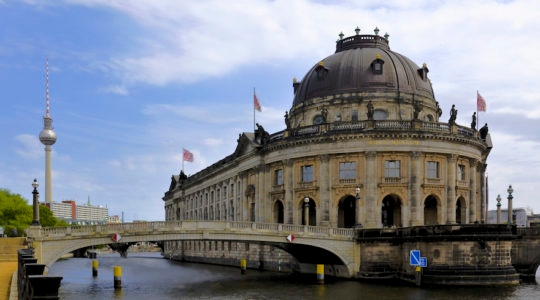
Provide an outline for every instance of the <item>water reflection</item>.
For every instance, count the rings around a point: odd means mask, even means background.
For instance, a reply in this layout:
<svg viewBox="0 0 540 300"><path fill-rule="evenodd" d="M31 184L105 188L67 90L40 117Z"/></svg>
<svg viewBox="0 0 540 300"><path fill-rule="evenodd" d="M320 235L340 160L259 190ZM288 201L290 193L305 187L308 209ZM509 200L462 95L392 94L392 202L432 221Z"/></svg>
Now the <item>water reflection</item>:
<svg viewBox="0 0 540 300"><path fill-rule="evenodd" d="M98 256L99 264L99 271L97 279L92 277L91 259L75 258L55 263L48 274L64 277L60 291L61 299L208 299L382 299L476 299L540 299L540 286L537 282L518 286L465 288L461 287L417 287L401 284L370 284L365 282L338 280L326 277L324 285L316 284L316 276L298 276L288 274L248 270L246 275L240 275L240 268L234 268L200 264L179 263L163 259L156 253L131 253L126 260L115 254ZM113 286L113 268L116 264L122 266L122 290L115 290Z"/></svg>

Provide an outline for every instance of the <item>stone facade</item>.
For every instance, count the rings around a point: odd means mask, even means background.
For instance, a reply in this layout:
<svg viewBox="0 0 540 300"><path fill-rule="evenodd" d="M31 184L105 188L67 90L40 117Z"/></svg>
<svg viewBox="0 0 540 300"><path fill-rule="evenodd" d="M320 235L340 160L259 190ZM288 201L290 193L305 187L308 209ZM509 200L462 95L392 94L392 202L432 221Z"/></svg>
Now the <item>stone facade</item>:
<svg viewBox="0 0 540 300"><path fill-rule="evenodd" d="M492 147L489 132L481 135L474 127L457 125L455 121L457 110L452 106L449 122L441 122L442 109L434 96L426 64L420 67L401 54L391 51L386 36L358 35L338 40L335 53L315 64L301 81L293 80L294 98L292 106L285 116L285 129L272 134L267 133L259 124L256 132L240 134L235 152L189 178L182 173L172 176L170 187L163 197L166 220L212 220L245 221L337 227L388 228L428 225L485 223L487 214L485 180L487 157ZM170 251L183 251L176 246Z"/></svg>

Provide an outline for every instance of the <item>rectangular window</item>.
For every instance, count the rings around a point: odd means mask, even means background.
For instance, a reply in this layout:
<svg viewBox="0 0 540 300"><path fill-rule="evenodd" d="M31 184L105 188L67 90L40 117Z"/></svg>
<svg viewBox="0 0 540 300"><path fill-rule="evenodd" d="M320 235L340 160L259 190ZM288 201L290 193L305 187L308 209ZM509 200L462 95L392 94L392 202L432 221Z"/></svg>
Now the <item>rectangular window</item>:
<svg viewBox="0 0 540 300"><path fill-rule="evenodd" d="M356 162L340 162L339 169L339 173L340 179L355 179L356 177Z"/></svg>
<svg viewBox="0 0 540 300"><path fill-rule="evenodd" d="M427 178L434 179L438 179L439 177L439 162L432 161L428 161L427 164Z"/></svg>
<svg viewBox="0 0 540 300"><path fill-rule="evenodd" d="M464 181L466 177L465 176L465 165L460 165L462 164L458 165L458 180Z"/></svg>
<svg viewBox="0 0 540 300"><path fill-rule="evenodd" d="M277 169L279 170L275 170L275 177L274 184L278 186L283 184L283 170L281 169Z"/></svg>
<svg viewBox="0 0 540 300"><path fill-rule="evenodd" d="M302 176L302 182L312 182L314 179L314 174L313 165L304 165L306 166L302 166L301 172Z"/></svg>
<svg viewBox="0 0 540 300"><path fill-rule="evenodd" d="M398 160L387 160L389 161L385 161L385 177L388 178L400 178L400 161Z"/></svg>
<svg viewBox="0 0 540 300"><path fill-rule="evenodd" d="M358 111L357 109L353 109L352 112L352 117L351 119L353 122L358 121Z"/></svg>

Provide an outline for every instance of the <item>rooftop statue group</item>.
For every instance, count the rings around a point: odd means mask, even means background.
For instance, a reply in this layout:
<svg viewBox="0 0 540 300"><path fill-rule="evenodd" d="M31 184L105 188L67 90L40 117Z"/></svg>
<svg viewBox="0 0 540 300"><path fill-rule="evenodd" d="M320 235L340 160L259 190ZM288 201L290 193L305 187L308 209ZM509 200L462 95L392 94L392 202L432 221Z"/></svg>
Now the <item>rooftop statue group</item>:
<svg viewBox="0 0 540 300"><path fill-rule="evenodd" d="M257 128L255 132L255 136L257 141L262 144L266 142L269 136L269 135L257 122ZM419 115L423 108L421 101L415 101L414 106L413 117L415 120L419 119ZM457 115L458 111L453 103L450 113L449 125L456 125ZM370 121L374 120L374 107L371 99L367 104L367 119ZM485 139L488 132L487 122L483 127L479 129L480 138ZM324 123L327 123L328 111L324 105L321 109L321 115ZM285 121L286 129L289 130L291 129L290 119L287 110L284 116ZM477 120L476 112L474 112L472 116L471 129L476 130ZM441 114L442 116L442 111L437 101L437 112L440 118Z"/></svg>
<svg viewBox="0 0 540 300"><path fill-rule="evenodd" d="M256 123L257 130L256 128L255 131L255 141L261 145L265 144L269 139L270 135L267 131L265 131L263 127L258 123Z"/></svg>

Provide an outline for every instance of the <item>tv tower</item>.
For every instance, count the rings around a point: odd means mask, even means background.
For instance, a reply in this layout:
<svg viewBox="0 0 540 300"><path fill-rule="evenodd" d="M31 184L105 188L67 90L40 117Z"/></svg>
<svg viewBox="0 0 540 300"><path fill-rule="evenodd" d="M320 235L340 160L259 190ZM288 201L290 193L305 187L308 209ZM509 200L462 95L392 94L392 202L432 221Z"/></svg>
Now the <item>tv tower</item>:
<svg viewBox="0 0 540 300"><path fill-rule="evenodd" d="M56 141L57 138L52 126L52 119L50 116L49 84L48 57L46 63L46 113L43 119L44 125L42 130L39 135L40 142L45 145L45 203L52 203L52 179L51 156L52 146Z"/></svg>

